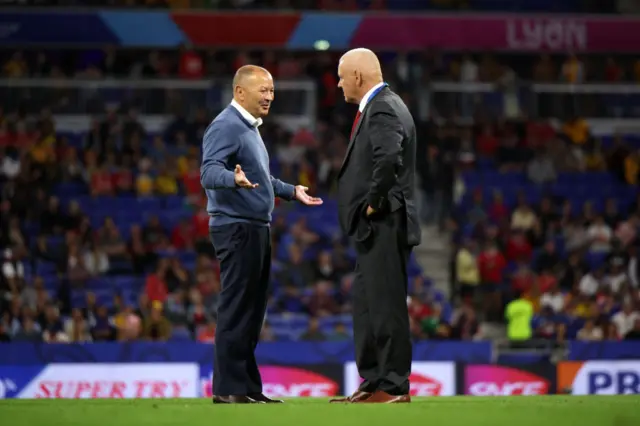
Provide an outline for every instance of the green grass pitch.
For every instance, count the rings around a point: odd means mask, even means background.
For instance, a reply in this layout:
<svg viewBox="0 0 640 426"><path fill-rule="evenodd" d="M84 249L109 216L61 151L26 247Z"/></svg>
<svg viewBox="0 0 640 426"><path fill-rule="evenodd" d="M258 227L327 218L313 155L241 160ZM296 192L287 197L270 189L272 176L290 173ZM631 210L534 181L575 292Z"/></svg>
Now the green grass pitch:
<svg viewBox="0 0 640 426"><path fill-rule="evenodd" d="M571 426L640 426L640 396L628 396L544 396L415 398L411 404L384 405L378 404L329 404L327 399L303 398L291 399L280 405L214 405L207 399L137 400L0 400L0 423L9 426L160 426L164 425L197 426L360 426Z"/></svg>

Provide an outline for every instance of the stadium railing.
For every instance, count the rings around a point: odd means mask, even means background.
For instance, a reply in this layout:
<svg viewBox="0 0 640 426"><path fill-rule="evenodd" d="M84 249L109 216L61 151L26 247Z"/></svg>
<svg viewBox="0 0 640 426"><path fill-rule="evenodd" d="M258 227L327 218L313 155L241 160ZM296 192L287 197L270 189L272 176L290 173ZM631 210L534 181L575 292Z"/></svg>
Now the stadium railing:
<svg viewBox="0 0 640 426"><path fill-rule="evenodd" d="M506 83L475 83L434 81L429 84L411 87L415 103L416 119L426 119L431 116L454 117L470 120L480 111L491 118L517 118L523 114L533 118L564 120L576 115L604 124L604 133L613 133L612 127L626 127L636 131L640 108L640 86L629 84L565 84L557 83L539 84L521 81ZM178 110L189 114L200 108L218 112L233 97L229 80L186 81L173 79L145 80L136 79L116 80L109 79L99 80L0 79L0 98L6 111L13 111L19 107L26 108L28 112L37 113L44 107L50 108L58 120L60 130L85 130L89 123L85 116L101 114L110 107L135 107L151 126L162 128L165 119ZM318 110L316 84L309 80L276 81L276 99L272 107L272 116L287 127L294 129L303 126L313 130Z"/></svg>
<svg viewBox="0 0 640 426"><path fill-rule="evenodd" d="M110 108L117 108L125 112L130 108L134 108L142 115L156 121L164 116L169 116L179 111L189 115L202 108L214 112L223 109L232 97L231 81L226 79L214 80L188 81L173 79L123 79L85 80L79 79L67 80L45 79L0 79L0 103L8 113L24 107L28 113L38 113L44 108L49 108L58 117L69 123L73 117L102 114ZM307 80L277 81L276 88L277 102L273 103L271 113L276 119L291 127L314 127L316 114L316 85L311 81ZM88 124L84 119L83 126Z"/></svg>
<svg viewBox="0 0 640 426"><path fill-rule="evenodd" d="M483 111L509 117L525 112L531 117L565 119L574 115L587 118L610 119L633 119L640 116L640 86L629 84L569 84L555 83L541 84L521 82L511 84L440 82L431 83L430 91L433 99L431 103L441 113L457 113L463 116L472 114L482 106Z"/></svg>

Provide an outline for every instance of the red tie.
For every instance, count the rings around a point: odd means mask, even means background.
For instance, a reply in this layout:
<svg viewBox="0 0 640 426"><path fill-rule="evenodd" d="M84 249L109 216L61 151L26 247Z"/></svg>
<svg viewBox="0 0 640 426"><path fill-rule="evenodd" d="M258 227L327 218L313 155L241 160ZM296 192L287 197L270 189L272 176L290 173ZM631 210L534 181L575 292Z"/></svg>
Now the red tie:
<svg viewBox="0 0 640 426"><path fill-rule="evenodd" d="M358 110L356 115L352 126L351 135L350 137L352 138L357 124L361 115L361 114L360 110Z"/></svg>

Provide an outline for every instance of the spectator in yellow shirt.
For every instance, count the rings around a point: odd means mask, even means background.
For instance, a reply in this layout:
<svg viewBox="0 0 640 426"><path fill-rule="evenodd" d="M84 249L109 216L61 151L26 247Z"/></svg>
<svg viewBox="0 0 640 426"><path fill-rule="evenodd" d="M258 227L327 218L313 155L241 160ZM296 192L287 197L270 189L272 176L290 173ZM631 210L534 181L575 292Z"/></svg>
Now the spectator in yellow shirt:
<svg viewBox="0 0 640 426"><path fill-rule="evenodd" d="M588 123L583 118L573 117L566 122L563 126L562 131L573 144L579 145L583 145L589 140L590 136L590 131Z"/></svg>
<svg viewBox="0 0 640 426"><path fill-rule="evenodd" d="M534 313L533 307L530 301L525 298L522 294L519 294L517 298L509 303L507 305L505 309L505 317L507 321L507 335L510 341L525 341L531 339L533 332L531 324Z"/></svg>
<svg viewBox="0 0 640 426"><path fill-rule="evenodd" d="M476 257L473 251L472 243L469 241L465 241L465 242L456 255L456 275L459 286L461 298L474 297L477 288L480 282L480 277L478 265Z"/></svg>
<svg viewBox="0 0 640 426"><path fill-rule="evenodd" d="M51 163L55 161L55 153L54 149L55 139L54 137L46 137L44 138L39 138L36 143L32 146L30 150L30 154L34 162L38 164L46 164Z"/></svg>
<svg viewBox="0 0 640 426"><path fill-rule="evenodd" d="M639 181L640 167L640 151L635 151L627 156L624 162L624 174L626 182L631 185L637 185Z"/></svg>
<svg viewBox="0 0 640 426"><path fill-rule="evenodd" d="M585 162L585 166L587 171L602 171L606 170L606 161L601 149L600 140L594 146L589 148L585 154L584 160Z"/></svg>
<svg viewBox="0 0 640 426"><path fill-rule="evenodd" d="M582 62L576 57L578 56L571 54L564 63L562 67L561 73L561 77L564 82L572 84L583 83L585 79L585 75L584 66Z"/></svg>
<svg viewBox="0 0 640 426"><path fill-rule="evenodd" d="M28 68L26 63L20 51L14 53L9 61L5 64L3 68L5 76L11 78L19 78L26 77L28 72Z"/></svg>
<svg viewBox="0 0 640 426"><path fill-rule="evenodd" d="M153 180L149 174L145 172L141 172L136 178L136 191L138 196L148 196L153 194L154 190L154 184Z"/></svg>
<svg viewBox="0 0 640 426"><path fill-rule="evenodd" d="M198 148L194 147L190 147L186 155L181 155L177 158L176 165L178 176L184 176L191 171L191 161L194 157L199 164L198 156L199 156Z"/></svg>
<svg viewBox="0 0 640 426"><path fill-rule="evenodd" d="M178 184L177 180L168 170L165 166L161 168L160 172L156 178L155 183L155 188L158 194L163 195L174 195L178 193Z"/></svg>
<svg viewBox="0 0 640 426"><path fill-rule="evenodd" d="M635 78L636 83L640 83L640 59L639 59L635 61L633 69L633 73Z"/></svg>

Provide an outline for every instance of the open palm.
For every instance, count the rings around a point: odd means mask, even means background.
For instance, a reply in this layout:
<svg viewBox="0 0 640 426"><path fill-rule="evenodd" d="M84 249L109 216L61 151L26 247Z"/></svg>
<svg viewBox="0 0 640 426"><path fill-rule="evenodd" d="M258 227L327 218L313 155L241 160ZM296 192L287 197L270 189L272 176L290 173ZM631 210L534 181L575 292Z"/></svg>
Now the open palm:
<svg viewBox="0 0 640 426"><path fill-rule="evenodd" d="M245 174L240 165L236 165L234 172L234 178L236 185L242 188L253 189L259 186L258 184L254 184L249 181Z"/></svg>
<svg viewBox="0 0 640 426"><path fill-rule="evenodd" d="M308 188L298 184L295 188L295 199L306 205L313 206L318 206L323 204L323 200L321 198L313 197L307 194Z"/></svg>

